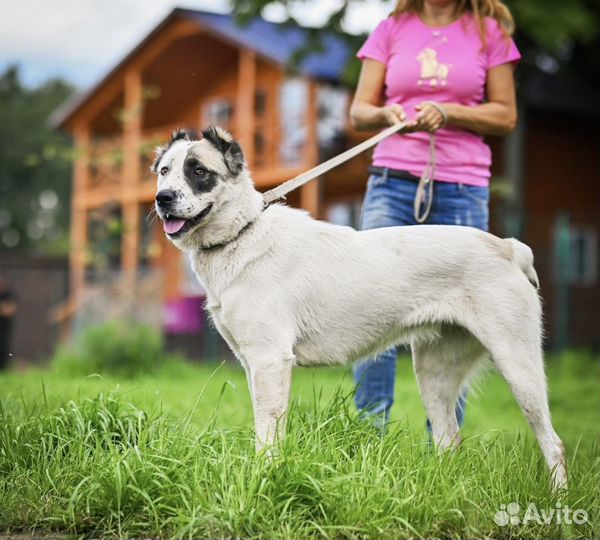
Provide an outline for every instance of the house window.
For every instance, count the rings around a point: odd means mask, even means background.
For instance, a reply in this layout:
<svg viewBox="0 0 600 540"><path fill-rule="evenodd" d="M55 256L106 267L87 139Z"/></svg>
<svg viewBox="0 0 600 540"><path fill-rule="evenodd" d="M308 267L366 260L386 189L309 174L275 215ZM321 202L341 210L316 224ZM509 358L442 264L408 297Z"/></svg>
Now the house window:
<svg viewBox="0 0 600 540"><path fill-rule="evenodd" d="M161 220L155 220L154 206L150 204L146 204L141 207L139 215L139 229L140 233L139 244L139 270L142 272L149 272L152 266L152 262L160 253L161 247L156 238L156 234L162 235L162 226L158 226L158 231L156 222Z"/></svg>
<svg viewBox="0 0 600 540"><path fill-rule="evenodd" d="M327 159L344 150L346 129L348 121L348 114L349 94L347 90L330 85L322 84L318 86L317 95L317 100L318 120L317 133L320 157L321 160Z"/></svg>
<svg viewBox="0 0 600 540"><path fill-rule="evenodd" d="M269 155L270 126L268 120L267 109L268 105L267 92L262 88L255 91L254 102L254 120L255 124L254 139L254 161L253 166L259 168L264 167L268 165Z"/></svg>
<svg viewBox="0 0 600 540"><path fill-rule="evenodd" d="M122 211L118 205L112 203L93 210L88 215L88 252L86 256L86 270L88 282L110 282L120 272L122 264L122 242L124 229Z"/></svg>
<svg viewBox="0 0 600 540"><path fill-rule="evenodd" d="M212 125L219 126L227 130L231 129L234 111L234 107L230 100L226 99L215 99L206 103L204 107L204 125Z"/></svg>
<svg viewBox="0 0 600 540"><path fill-rule="evenodd" d="M597 253L598 239L597 232L590 228L584 227L571 226L569 232L569 250L568 277L569 284L579 286L587 286L595 284L597 280L598 252Z"/></svg>
<svg viewBox="0 0 600 540"><path fill-rule="evenodd" d="M261 89L256 91L254 101L254 111L257 118L261 118L265 115L266 109L267 96L265 91Z"/></svg>
<svg viewBox="0 0 600 540"><path fill-rule="evenodd" d="M261 167L265 165L266 159L266 143L265 138L263 134L262 126L259 126L254 134L254 167Z"/></svg>
<svg viewBox="0 0 600 540"><path fill-rule="evenodd" d="M293 166L302 164L307 140L307 131L308 127L306 122L308 99L308 86L306 81L299 78L289 78L282 83L279 95L280 129L281 137L279 149L281 162L286 166Z"/></svg>
<svg viewBox="0 0 600 540"><path fill-rule="evenodd" d="M349 226L355 229L359 229L362 207L362 198L345 201L340 201L332 204L328 207L326 220L337 225Z"/></svg>

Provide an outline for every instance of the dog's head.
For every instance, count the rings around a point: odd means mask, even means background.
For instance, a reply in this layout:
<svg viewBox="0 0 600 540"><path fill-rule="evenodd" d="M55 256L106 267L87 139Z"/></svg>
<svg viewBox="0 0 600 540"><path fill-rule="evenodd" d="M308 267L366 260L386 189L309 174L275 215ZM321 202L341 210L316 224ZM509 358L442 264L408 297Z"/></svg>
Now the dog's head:
<svg viewBox="0 0 600 540"><path fill-rule="evenodd" d="M236 197L248 182L248 177L245 160L241 148L228 132L220 128L212 127L202 132L201 138L195 138L188 131L180 130L173 133L169 144L157 148L156 157L151 169L157 176L157 193L155 203L156 212L163 222L165 232L170 240L180 249L187 249L198 245L198 234L205 229L227 202Z"/></svg>

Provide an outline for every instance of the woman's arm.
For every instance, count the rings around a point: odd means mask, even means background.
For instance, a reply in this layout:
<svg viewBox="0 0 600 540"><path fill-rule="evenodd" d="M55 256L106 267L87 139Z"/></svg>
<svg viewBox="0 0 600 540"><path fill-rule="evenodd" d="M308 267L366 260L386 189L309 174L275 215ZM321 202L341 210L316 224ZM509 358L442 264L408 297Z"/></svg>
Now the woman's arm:
<svg viewBox="0 0 600 540"><path fill-rule="evenodd" d="M362 63L360 76L356 92L350 110L350 118L353 127L358 130L375 130L387 127L404 121L406 117L404 110L398 103L387 106L382 106L386 67L383 63L370 59L365 59Z"/></svg>
<svg viewBox="0 0 600 540"><path fill-rule="evenodd" d="M467 107L456 104L447 104L446 109L449 122L456 125L483 135L504 135L512 131L516 126L517 114L514 78L513 74L514 68L513 64L503 64L489 69L486 87L487 103L474 107Z"/></svg>
<svg viewBox="0 0 600 540"><path fill-rule="evenodd" d="M486 86L487 102L477 106L465 106L453 103L439 104L446 113L450 124L484 135L504 135L512 131L516 125L517 115L514 79L513 74L514 68L512 64L503 64L489 69ZM434 131L440 128L443 120L440 113L425 102L418 107L417 124L419 130Z"/></svg>

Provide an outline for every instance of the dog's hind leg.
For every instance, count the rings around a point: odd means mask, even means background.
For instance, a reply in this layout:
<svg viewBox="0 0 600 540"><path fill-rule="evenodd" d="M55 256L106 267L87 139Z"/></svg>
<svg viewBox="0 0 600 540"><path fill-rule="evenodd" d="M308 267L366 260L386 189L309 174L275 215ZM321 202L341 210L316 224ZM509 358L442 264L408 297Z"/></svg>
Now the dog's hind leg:
<svg viewBox="0 0 600 540"><path fill-rule="evenodd" d="M414 368L424 406L431 423L433 441L438 448L443 449L460 443L459 427L456 416L456 403L460 393L485 351L479 343L464 329L457 327L443 327L438 338L432 340L413 340L411 345Z"/></svg>
<svg viewBox="0 0 600 540"><path fill-rule="evenodd" d="M566 487L567 479L564 445L554 430L552 423L548 403L546 382L541 345L530 346L521 344L517 336L505 336L502 340L497 336L489 347L495 365L509 385L526 418L535 434L547 464L552 473L553 483L554 488Z"/></svg>

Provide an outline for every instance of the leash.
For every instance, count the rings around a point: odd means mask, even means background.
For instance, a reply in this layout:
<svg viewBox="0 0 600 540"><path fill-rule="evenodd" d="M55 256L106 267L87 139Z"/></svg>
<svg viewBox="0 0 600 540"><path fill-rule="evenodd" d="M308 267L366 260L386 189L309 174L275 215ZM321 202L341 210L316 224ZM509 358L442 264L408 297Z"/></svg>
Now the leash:
<svg viewBox="0 0 600 540"><path fill-rule="evenodd" d="M433 188L435 176L436 160L435 142L436 138L435 131L430 134L428 161L419 181L413 207L415 220L419 223L424 223L428 218L431 208L433 200ZM429 105L435 108L442 117L442 123L439 129L445 128L448 122L448 116L444 109L436 101L427 101ZM420 212L421 206L425 200L425 209L422 215Z"/></svg>
<svg viewBox="0 0 600 540"><path fill-rule="evenodd" d="M399 132L407 126L406 121L389 127L372 137L315 167L291 179L268 191L263 194L263 199L266 206L267 205L286 196L285 195L320 176L365 151L391 135Z"/></svg>
<svg viewBox="0 0 600 540"><path fill-rule="evenodd" d="M427 164L419 180L413 206L414 216L416 221L421 224L426 221L430 213L433 200L433 189L435 173L435 165L436 161L435 152L435 133L430 133L429 155ZM425 209L421 215L421 207L425 200Z"/></svg>
<svg viewBox="0 0 600 540"><path fill-rule="evenodd" d="M304 185L374 146L384 139L396 133L400 133L407 125L406 121L389 127L359 144L297 176L264 193L263 200L265 207L273 202L284 198L290 192ZM419 224L425 222L430 212L433 198L433 188L435 172L435 134L431 133L430 138L429 158L425 169L419 181L414 203L414 217ZM425 210L421 215L421 207L425 200Z"/></svg>

